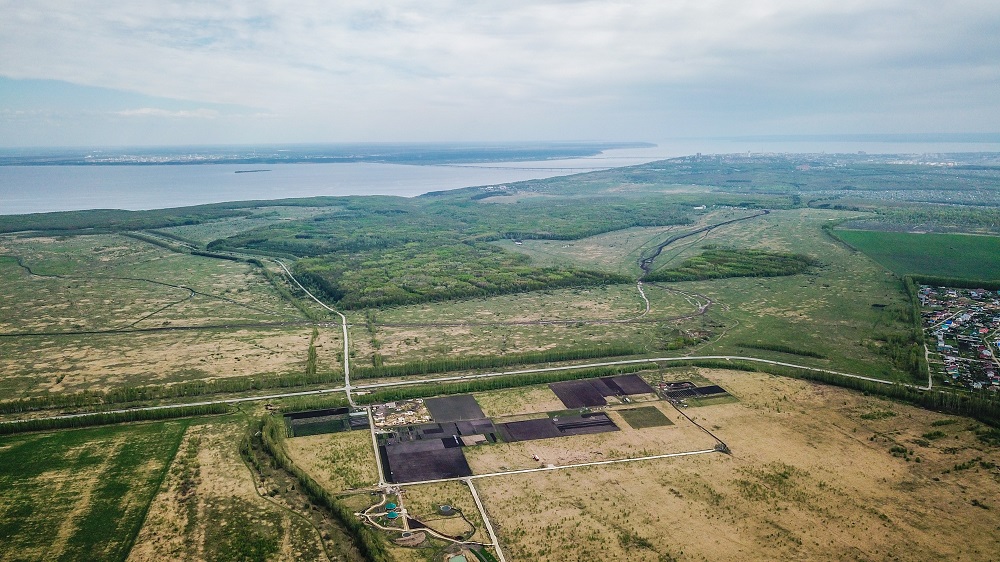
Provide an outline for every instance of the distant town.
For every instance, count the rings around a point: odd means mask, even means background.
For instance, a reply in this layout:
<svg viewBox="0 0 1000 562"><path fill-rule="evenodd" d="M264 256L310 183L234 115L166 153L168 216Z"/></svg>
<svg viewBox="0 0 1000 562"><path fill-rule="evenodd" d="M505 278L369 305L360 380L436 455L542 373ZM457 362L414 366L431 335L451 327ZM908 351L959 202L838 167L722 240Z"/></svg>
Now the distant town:
<svg viewBox="0 0 1000 562"><path fill-rule="evenodd" d="M936 349L936 353L929 353L929 363L933 373L943 375L945 382L975 390L989 389L995 392L1000 391L1000 360L997 356L1000 349L1000 291L922 286L919 292L922 308L922 315L925 332L928 337L928 349Z"/></svg>

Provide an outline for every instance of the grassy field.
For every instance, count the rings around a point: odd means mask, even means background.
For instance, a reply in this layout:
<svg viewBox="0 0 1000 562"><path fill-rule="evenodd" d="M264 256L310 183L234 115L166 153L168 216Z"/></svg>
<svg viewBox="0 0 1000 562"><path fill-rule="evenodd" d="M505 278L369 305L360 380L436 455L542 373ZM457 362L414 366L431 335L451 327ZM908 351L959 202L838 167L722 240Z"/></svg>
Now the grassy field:
<svg viewBox="0 0 1000 562"><path fill-rule="evenodd" d="M955 278L986 280L1000 280L1000 237L954 234L883 232L852 230L837 230L836 235L860 250L880 264L899 275L914 274Z"/></svg>
<svg viewBox="0 0 1000 562"><path fill-rule="evenodd" d="M278 560L327 560L319 534L313 522L288 509L279 493L269 494L279 483L264 480L259 484L268 494L262 495L255 486L255 478L239 456L238 443L245 429L242 418L234 416L192 426L188 430L164 482L154 500L145 523L128 558L132 561L191 560L273 561Z"/></svg>
<svg viewBox="0 0 1000 562"><path fill-rule="evenodd" d="M249 264L173 252L123 236L96 235L53 238L22 238L9 236L0 238L0 275L8 297L0 306L0 332L45 332L202 325L241 321L273 322L302 319L301 313L280 297L262 274ZM17 259L34 274L19 266Z"/></svg>
<svg viewBox="0 0 1000 562"><path fill-rule="evenodd" d="M49 392L75 392L151 384L164 384L224 377L259 377L301 373L305 371L311 328L294 326L308 319L278 292L257 267L248 264L174 252L121 235L100 235L53 237L21 237L11 235L0 237L0 282L4 283L6 297L0 305L0 393L7 399ZM316 342L318 372L341 372L342 337L339 330L322 328Z"/></svg>
<svg viewBox="0 0 1000 562"><path fill-rule="evenodd" d="M177 421L25 435L0 439L0 538L0 560L46 559L71 560L125 560L153 498L188 424Z"/></svg>
<svg viewBox="0 0 1000 562"><path fill-rule="evenodd" d="M292 438L286 441L286 448L289 455L296 464L305 470L328 491L336 493L358 488L374 486L379 480L375 464L370 432L366 430L354 430L328 434Z"/></svg>
<svg viewBox="0 0 1000 562"><path fill-rule="evenodd" d="M583 560L764 560L787 559L838 560L923 560L988 559L995 554L995 531L1000 522L996 497L1000 497L1000 448L981 442L973 430L978 425L961 418L948 425L936 424L942 415L829 387L760 374L701 369L700 374L737 394L740 402L703 407L687 412L729 444L733 455L715 454L483 479L476 482L509 559L557 562ZM897 415L866 419L866 413L889 408ZM930 443L920 436L936 428L946 435Z"/></svg>
<svg viewBox="0 0 1000 562"><path fill-rule="evenodd" d="M578 318L583 319L635 317L642 303L634 287L623 284L600 288L572 289L395 308L376 312L374 336L366 330L362 314L352 314L352 343L358 364L369 364L377 351L387 364L465 353L472 354L505 353L619 342L639 343L655 354L727 354L756 356L892 379L910 377L891 357L882 340L890 335L904 333L910 327L885 310L908 306L900 281L870 261L865 260L825 234L821 226L848 215L840 211L799 209L773 211L769 215L715 229L694 241L684 240L664 251L653 265L668 268L702 252L704 245L761 249L807 255L820 260L808 273L784 277L727 279L643 285L652 307L640 324L504 326L503 322ZM577 265L596 268L608 255L632 252L654 244L664 232L637 237L631 249L621 246L623 231L575 241L590 248L585 252L572 252ZM741 343L777 344L825 356L813 357L742 347ZM424 323L465 321L497 322L492 326L385 326L381 323ZM684 320L669 319L694 313L707 299L714 301L705 316ZM686 335L692 343L674 350L669 342ZM522 248L546 242L526 240ZM630 257L618 263L622 268L633 262ZM586 256L597 256L589 266ZM546 259L541 253L532 257Z"/></svg>

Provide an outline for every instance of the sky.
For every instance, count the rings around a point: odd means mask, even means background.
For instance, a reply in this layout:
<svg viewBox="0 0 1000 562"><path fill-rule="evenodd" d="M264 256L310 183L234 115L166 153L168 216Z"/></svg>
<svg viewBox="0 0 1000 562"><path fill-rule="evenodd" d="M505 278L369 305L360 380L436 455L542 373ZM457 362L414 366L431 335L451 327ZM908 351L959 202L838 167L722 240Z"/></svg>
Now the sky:
<svg viewBox="0 0 1000 562"><path fill-rule="evenodd" d="M603 140L642 141L690 137L906 133L979 133L1000 131L1000 3L993 0L644 0L628 1L510 0L503 2L432 0L411 1L145 0L114 2L91 0L0 0L0 146L77 146L329 142Z"/></svg>

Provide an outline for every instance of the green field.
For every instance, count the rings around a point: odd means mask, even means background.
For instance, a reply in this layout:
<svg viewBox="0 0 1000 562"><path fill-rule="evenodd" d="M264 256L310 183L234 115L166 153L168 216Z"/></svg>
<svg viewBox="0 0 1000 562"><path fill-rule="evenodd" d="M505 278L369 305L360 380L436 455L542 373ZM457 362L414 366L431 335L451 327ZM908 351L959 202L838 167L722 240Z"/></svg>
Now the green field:
<svg viewBox="0 0 1000 562"><path fill-rule="evenodd" d="M616 410L622 417L632 428L637 429L662 426L673 425L673 422L668 418L657 408L652 406Z"/></svg>
<svg viewBox="0 0 1000 562"><path fill-rule="evenodd" d="M956 234L882 232L851 230L837 230L836 235L897 275L909 274L953 278L984 280L1000 280L1000 237Z"/></svg>
<svg viewBox="0 0 1000 562"><path fill-rule="evenodd" d="M0 439L0 538L0 560L44 559L73 560L125 560L153 497L187 427L187 422L177 421L25 435Z"/></svg>

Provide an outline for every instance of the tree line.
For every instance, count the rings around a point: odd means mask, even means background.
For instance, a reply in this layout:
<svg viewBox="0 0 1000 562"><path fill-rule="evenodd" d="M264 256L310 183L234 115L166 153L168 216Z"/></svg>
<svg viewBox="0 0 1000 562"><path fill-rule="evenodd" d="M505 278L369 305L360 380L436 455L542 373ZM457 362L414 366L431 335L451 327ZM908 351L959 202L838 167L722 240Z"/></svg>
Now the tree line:
<svg viewBox="0 0 1000 562"><path fill-rule="evenodd" d="M188 406L150 410L132 410L121 412L108 412L88 414L75 417L61 418L40 418L0 423L0 434L10 434L49 430L79 428L132 422L161 420L197 416L225 414L231 410L227 404L212 404L210 405Z"/></svg>

